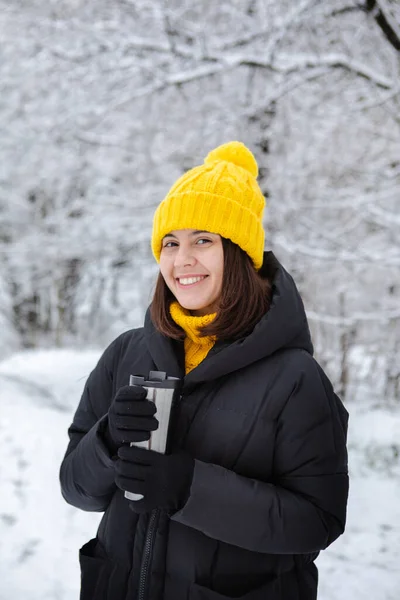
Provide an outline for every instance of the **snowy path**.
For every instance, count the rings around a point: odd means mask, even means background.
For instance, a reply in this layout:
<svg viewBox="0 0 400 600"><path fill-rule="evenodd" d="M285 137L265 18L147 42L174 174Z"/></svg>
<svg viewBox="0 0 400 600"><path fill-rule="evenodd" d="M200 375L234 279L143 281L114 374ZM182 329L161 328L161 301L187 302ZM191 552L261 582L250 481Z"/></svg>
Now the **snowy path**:
<svg viewBox="0 0 400 600"><path fill-rule="evenodd" d="M77 559L78 548L95 534L100 515L85 513L68 506L61 497L58 484L58 470L67 442L67 430L86 378L98 357L98 352L45 351L20 353L0 364L0 454L2 458L0 465L0 600L77 600L79 583ZM349 435L350 464L352 473L347 532L331 548L321 554L317 562L320 572L320 587L319 600L398 600L400 588L400 470L397 450L400 437L400 412L391 414L377 409L364 412L351 409L351 425Z"/></svg>

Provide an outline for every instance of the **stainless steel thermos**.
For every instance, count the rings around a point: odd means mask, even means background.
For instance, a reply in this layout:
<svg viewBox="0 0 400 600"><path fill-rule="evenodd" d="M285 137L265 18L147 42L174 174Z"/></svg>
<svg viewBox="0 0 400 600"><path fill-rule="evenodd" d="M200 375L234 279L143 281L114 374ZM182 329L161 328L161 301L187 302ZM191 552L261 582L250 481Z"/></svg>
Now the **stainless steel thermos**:
<svg viewBox="0 0 400 600"><path fill-rule="evenodd" d="M148 379L142 376L130 376L129 385L138 385L144 387L147 391L147 399L155 403L157 408L156 417L159 422L159 426L157 430L152 432L149 440L130 443L133 445L153 450L164 454L166 449L167 440L171 409L175 391L179 388L181 379L174 377L169 377L165 372L159 371L150 371ZM143 495L125 491L125 497L131 500L139 500L143 498Z"/></svg>

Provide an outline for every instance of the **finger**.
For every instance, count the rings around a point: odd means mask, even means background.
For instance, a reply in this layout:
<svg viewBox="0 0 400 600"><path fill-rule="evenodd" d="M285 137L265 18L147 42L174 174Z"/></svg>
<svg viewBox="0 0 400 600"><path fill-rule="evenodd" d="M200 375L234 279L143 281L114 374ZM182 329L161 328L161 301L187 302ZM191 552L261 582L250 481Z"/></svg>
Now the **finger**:
<svg viewBox="0 0 400 600"><path fill-rule="evenodd" d="M140 442L144 442L150 440L151 436L151 432L147 431L135 430L117 430L118 441L122 444L127 444Z"/></svg>
<svg viewBox="0 0 400 600"><path fill-rule="evenodd" d="M151 465L154 459L155 452L147 449L148 448L142 448L135 446L121 446L118 450L118 456L121 460L126 461L133 463L145 465Z"/></svg>
<svg viewBox="0 0 400 600"><path fill-rule="evenodd" d="M157 409L155 403L149 400L144 400L118 399L115 404L115 413L119 415L123 415L152 416L156 413Z"/></svg>
<svg viewBox="0 0 400 600"><path fill-rule="evenodd" d="M135 385L128 385L122 387L118 389L117 394L117 399L121 399L144 400L147 396L147 391L144 387Z"/></svg>
<svg viewBox="0 0 400 600"><path fill-rule="evenodd" d="M118 414L115 418L115 427L119 430L132 430L153 431L157 430L159 425L157 418L153 417L140 417L118 416Z"/></svg>
<svg viewBox="0 0 400 600"><path fill-rule="evenodd" d="M118 476L136 480L141 481L145 481L149 474L149 468L147 465L143 465L129 462L120 459L115 462L115 472Z"/></svg>
<svg viewBox="0 0 400 600"><path fill-rule="evenodd" d="M145 483L142 481L132 479L116 475L115 480L116 485L122 490L140 494L144 495L145 489Z"/></svg>

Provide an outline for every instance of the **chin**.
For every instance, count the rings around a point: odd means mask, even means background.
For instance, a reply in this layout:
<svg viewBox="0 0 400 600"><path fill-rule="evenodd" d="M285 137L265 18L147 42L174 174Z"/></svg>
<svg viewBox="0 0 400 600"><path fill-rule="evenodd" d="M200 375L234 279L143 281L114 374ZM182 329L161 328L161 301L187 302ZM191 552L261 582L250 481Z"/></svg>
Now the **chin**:
<svg viewBox="0 0 400 600"><path fill-rule="evenodd" d="M198 300L194 299L193 300L176 297L177 300L181 306L187 310L194 311L202 310L207 308L210 304L206 302L199 302Z"/></svg>
<svg viewBox="0 0 400 600"><path fill-rule="evenodd" d="M207 305L203 305L201 304L188 302L186 301L180 302L178 298L178 301L182 307L188 310L193 311L201 310L205 308L206 308Z"/></svg>

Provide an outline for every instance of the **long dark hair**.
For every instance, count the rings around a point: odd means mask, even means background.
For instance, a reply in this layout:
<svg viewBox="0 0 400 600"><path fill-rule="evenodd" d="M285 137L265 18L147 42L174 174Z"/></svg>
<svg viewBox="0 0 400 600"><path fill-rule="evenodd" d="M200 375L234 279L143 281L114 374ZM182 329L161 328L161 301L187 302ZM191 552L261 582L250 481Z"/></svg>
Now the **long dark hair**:
<svg viewBox="0 0 400 600"><path fill-rule="evenodd" d="M217 315L213 322L201 329L200 336L215 336L217 340L225 341L233 341L245 337L268 310L270 305L271 285L268 279L264 279L255 269L249 256L236 244L227 239L222 237L224 260L222 291L218 302ZM166 284L160 271L157 281L150 310L151 318L157 330L166 336L178 340L184 340L185 332L173 320L169 311L170 303L176 299Z"/></svg>

